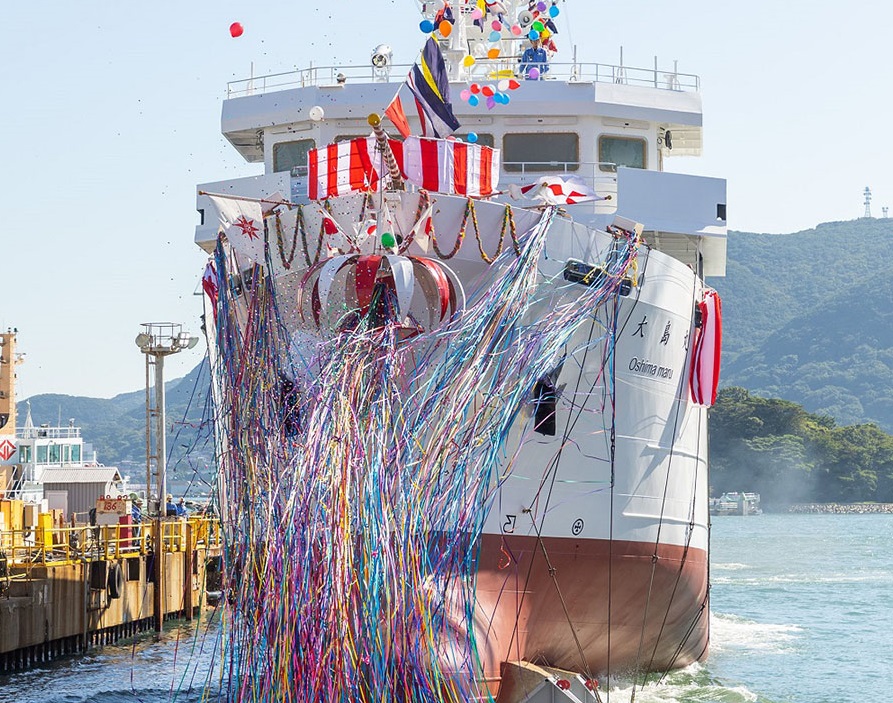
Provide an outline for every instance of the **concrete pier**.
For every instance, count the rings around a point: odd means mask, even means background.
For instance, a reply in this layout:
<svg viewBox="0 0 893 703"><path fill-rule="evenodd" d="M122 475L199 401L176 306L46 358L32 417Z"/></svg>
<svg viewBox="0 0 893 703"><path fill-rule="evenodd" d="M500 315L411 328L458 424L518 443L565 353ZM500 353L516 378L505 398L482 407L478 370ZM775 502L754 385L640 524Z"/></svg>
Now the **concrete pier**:
<svg viewBox="0 0 893 703"><path fill-rule="evenodd" d="M67 528L43 535L39 543L4 549L6 567L0 562L0 674L24 669L50 660L114 642L148 630L159 630L168 618L192 618L204 604L207 566L214 573L221 548L216 521L197 519L168 519L143 523L138 537L117 528ZM79 539L71 538L79 530ZM7 544L13 536L6 534Z"/></svg>

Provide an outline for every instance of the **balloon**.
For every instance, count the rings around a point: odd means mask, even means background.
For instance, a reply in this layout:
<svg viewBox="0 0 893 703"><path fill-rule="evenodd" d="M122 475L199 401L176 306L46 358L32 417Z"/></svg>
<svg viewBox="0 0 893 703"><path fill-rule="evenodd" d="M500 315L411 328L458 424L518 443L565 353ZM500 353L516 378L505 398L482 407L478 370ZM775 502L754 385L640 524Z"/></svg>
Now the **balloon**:
<svg viewBox="0 0 893 703"><path fill-rule="evenodd" d="M490 42L498 42L501 38L501 33L498 31L493 30L489 35L488 38Z"/></svg>
<svg viewBox="0 0 893 703"><path fill-rule="evenodd" d="M476 61L474 57L470 55L466 55L463 60L463 64L465 67L469 67L473 65Z"/></svg>
<svg viewBox="0 0 893 703"><path fill-rule="evenodd" d="M538 68L532 67L527 74L529 79L534 80L538 80L540 76L540 72Z"/></svg>
<svg viewBox="0 0 893 703"><path fill-rule="evenodd" d="M475 7L471 14L472 19L474 20L478 20L482 18L483 16L483 12L479 7Z"/></svg>
<svg viewBox="0 0 893 703"><path fill-rule="evenodd" d="M508 94L502 94L503 99L502 102L505 106L506 105L510 102L511 98Z"/></svg>
<svg viewBox="0 0 893 703"><path fill-rule="evenodd" d="M419 27L422 32L427 34L434 31L434 25L432 21L425 19L420 23Z"/></svg>
<svg viewBox="0 0 893 703"><path fill-rule="evenodd" d="M468 102L470 106L475 107L479 104L479 99L476 95L472 94L469 98Z"/></svg>
<svg viewBox="0 0 893 703"><path fill-rule="evenodd" d="M473 94L475 94L479 93L481 89L479 85L475 83L471 84L470 89Z"/></svg>
<svg viewBox="0 0 893 703"><path fill-rule="evenodd" d="M544 28L541 33L541 38L543 41L547 40L552 33L551 33L549 29L545 28Z"/></svg>
<svg viewBox="0 0 893 703"><path fill-rule="evenodd" d="M397 243L395 238L393 234L389 232L384 232L381 237L381 243L383 247L387 248L391 248L395 247Z"/></svg>
<svg viewBox="0 0 893 703"><path fill-rule="evenodd" d="M243 26L239 22L235 22L230 25L229 31L230 30L231 37L235 38L239 37L243 34L244 30Z"/></svg>
<svg viewBox="0 0 893 703"><path fill-rule="evenodd" d="M492 48L488 50L487 54L488 58L493 59L497 59L500 54L500 50L497 48Z"/></svg>
<svg viewBox="0 0 893 703"><path fill-rule="evenodd" d="M308 112L308 115L311 120L316 122L321 121L324 117L324 109L320 106L317 105L310 108Z"/></svg>
<svg viewBox="0 0 893 703"><path fill-rule="evenodd" d="M467 102L469 98L471 95L471 93L469 89L463 89L460 93L460 99Z"/></svg>
<svg viewBox="0 0 893 703"><path fill-rule="evenodd" d="M491 28L495 31L500 31L502 28L502 23L498 20L494 20L491 24Z"/></svg>
<svg viewBox="0 0 893 703"><path fill-rule="evenodd" d="M532 29L540 33L544 30L545 26L541 21L537 20L532 25Z"/></svg>
<svg viewBox="0 0 893 703"><path fill-rule="evenodd" d="M553 18L557 17L560 13L559 9L556 5L552 5L549 9L549 15Z"/></svg>
<svg viewBox="0 0 893 703"><path fill-rule="evenodd" d="M494 97L488 97L487 100L487 106L488 110L492 110L495 106L496 102Z"/></svg>
<svg viewBox="0 0 893 703"><path fill-rule="evenodd" d="M498 89L502 92L509 90L509 80L507 79L503 79L498 82Z"/></svg>
<svg viewBox="0 0 893 703"><path fill-rule="evenodd" d="M450 22L444 20L440 22L438 28L440 33L443 37L447 37L451 34L453 26Z"/></svg>
<svg viewBox="0 0 893 703"><path fill-rule="evenodd" d="M514 90L520 87L521 84L516 80L514 79L509 79L508 84L509 91L510 90Z"/></svg>
<svg viewBox="0 0 893 703"><path fill-rule="evenodd" d="M477 134L473 132L469 132L467 135L467 141L470 143L476 143L478 140L478 136Z"/></svg>
<svg viewBox="0 0 893 703"><path fill-rule="evenodd" d="M531 29L528 35L529 39L532 41L538 40L539 38L539 32L533 29Z"/></svg>
<svg viewBox="0 0 893 703"><path fill-rule="evenodd" d="M541 0L536 5L537 9L541 12L545 12L547 8L547 6L545 2Z"/></svg>
<svg viewBox="0 0 893 703"><path fill-rule="evenodd" d="M485 85L482 89L482 94L487 97L491 97L493 96L495 92L491 86L487 85Z"/></svg>
<svg viewBox="0 0 893 703"><path fill-rule="evenodd" d="M523 30L522 29L518 24L516 24L511 27L511 31L514 36L519 36L521 35Z"/></svg>

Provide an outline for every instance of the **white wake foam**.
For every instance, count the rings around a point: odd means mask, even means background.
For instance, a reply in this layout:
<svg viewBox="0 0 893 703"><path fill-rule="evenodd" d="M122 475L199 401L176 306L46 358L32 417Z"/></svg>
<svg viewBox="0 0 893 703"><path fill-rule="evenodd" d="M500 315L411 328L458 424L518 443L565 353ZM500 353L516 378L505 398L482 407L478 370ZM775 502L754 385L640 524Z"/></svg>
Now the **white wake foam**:
<svg viewBox="0 0 893 703"><path fill-rule="evenodd" d="M729 703L752 703L759 700L759 696L743 686L726 686L711 677L701 664L695 663L684 669L670 673L660 684L655 681L647 684L643 688L640 683L636 688L635 699L638 703L678 703L682 701L690 702ZM632 699L632 683L621 679L613 682L610 688L610 699L625 703ZM607 703L608 697L602 692L602 701Z"/></svg>
<svg viewBox="0 0 893 703"><path fill-rule="evenodd" d="M711 613L710 629L711 635L711 650L718 652L734 651L738 652L755 651L762 653L782 653L791 651L803 630L800 626L793 624L775 624L755 622L738 616L719 613Z"/></svg>

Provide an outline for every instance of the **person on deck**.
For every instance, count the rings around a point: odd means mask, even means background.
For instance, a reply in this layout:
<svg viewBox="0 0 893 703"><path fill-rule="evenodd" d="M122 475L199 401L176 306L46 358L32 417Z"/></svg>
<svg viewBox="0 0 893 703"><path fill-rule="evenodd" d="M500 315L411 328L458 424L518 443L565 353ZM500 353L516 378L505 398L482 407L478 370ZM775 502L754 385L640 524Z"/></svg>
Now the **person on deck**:
<svg viewBox="0 0 893 703"><path fill-rule="evenodd" d="M138 537L140 533L140 528L139 526L142 521L142 509L141 511L142 502L139 498L133 499L131 515L133 527L133 533L135 537Z"/></svg>
<svg viewBox="0 0 893 703"><path fill-rule="evenodd" d="M168 494L166 497L166 505L165 512L166 516L170 517L177 516L178 513L176 504L174 504L172 495Z"/></svg>
<svg viewBox="0 0 893 703"><path fill-rule="evenodd" d="M542 79L545 73L549 70L547 53L541 45L540 40L531 40L531 46L525 50L520 59L520 70L527 80L535 80ZM536 69L535 73L532 69Z"/></svg>
<svg viewBox="0 0 893 703"><path fill-rule="evenodd" d="M176 512L177 516L184 516L188 515L188 511L186 509L185 504L185 500L182 496L178 502L176 506Z"/></svg>

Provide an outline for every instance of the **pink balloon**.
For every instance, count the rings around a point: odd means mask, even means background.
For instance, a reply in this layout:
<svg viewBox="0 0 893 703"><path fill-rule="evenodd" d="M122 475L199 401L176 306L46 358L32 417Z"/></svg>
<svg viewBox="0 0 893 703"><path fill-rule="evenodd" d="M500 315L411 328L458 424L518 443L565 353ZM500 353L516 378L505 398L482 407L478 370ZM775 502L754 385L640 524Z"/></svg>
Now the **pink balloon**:
<svg viewBox="0 0 893 703"><path fill-rule="evenodd" d="M502 23L498 20L494 20L491 24L492 29L495 31L501 31L502 27Z"/></svg>
<svg viewBox="0 0 893 703"><path fill-rule="evenodd" d="M472 19L475 20L481 19L483 17L483 13L481 9L479 7L475 7L471 14Z"/></svg>
<svg viewBox="0 0 893 703"><path fill-rule="evenodd" d="M511 27L511 31L513 35L517 36L521 35L523 31L521 27L516 24Z"/></svg>
<svg viewBox="0 0 893 703"><path fill-rule="evenodd" d="M463 89L460 93L460 99L467 102L472 93L469 89Z"/></svg>
<svg viewBox="0 0 893 703"><path fill-rule="evenodd" d="M244 30L243 26L239 22L235 22L230 25L230 33L233 38L239 37L243 34Z"/></svg>

